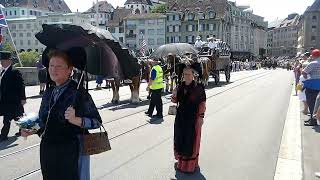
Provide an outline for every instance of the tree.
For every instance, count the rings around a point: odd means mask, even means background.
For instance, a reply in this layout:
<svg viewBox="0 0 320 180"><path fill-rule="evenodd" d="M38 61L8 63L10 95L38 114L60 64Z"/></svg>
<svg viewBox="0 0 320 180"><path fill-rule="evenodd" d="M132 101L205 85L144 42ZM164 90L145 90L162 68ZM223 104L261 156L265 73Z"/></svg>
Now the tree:
<svg viewBox="0 0 320 180"><path fill-rule="evenodd" d="M19 53L19 56L23 65L23 66L27 67L31 67L35 66L36 63L39 59L40 55L37 51L33 50L31 51L27 51Z"/></svg>
<svg viewBox="0 0 320 180"><path fill-rule="evenodd" d="M152 8L152 13L165 13L167 10L167 6L164 4L159 4L161 5L157 5L153 10Z"/></svg>

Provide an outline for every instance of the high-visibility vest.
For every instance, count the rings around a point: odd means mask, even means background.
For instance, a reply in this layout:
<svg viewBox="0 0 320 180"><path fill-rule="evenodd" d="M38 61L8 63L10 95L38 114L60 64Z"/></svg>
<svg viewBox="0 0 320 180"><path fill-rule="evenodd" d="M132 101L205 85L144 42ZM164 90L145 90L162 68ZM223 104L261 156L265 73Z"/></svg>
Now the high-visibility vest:
<svg viewBox="0 0 320 180"><path fill-rule="evenodd" d="M154 79L150 87L151 90L155 90L164 88L163 77L163 72L162 68L158 65L155 66L151 69L156 71L156 76L155 81Z"/></svg>

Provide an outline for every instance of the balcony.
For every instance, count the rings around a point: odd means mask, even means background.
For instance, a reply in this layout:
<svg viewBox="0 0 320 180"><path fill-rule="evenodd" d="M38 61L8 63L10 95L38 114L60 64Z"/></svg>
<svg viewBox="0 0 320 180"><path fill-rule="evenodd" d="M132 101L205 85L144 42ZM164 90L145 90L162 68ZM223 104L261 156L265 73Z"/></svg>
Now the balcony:
<svg viewBox="0 0 320 180"><path fill-rule="evenodd" d="M136 29L136 25L134 24L127 24L126 27L128 29Z"/></svg>
<svg viewBox="0 0 320 180"><path fill-rule="evenodd" d="M124 37L129 38L136 38L136 34L126 34L126 36Z"/></svg>

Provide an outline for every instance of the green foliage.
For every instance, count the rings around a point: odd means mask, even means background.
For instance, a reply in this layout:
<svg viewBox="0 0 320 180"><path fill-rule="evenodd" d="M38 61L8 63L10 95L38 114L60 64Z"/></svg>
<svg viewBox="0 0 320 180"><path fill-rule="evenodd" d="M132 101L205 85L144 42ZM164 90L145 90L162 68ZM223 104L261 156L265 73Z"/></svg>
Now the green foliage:
<svg viewBox="0 0 320 180"><path fill-rule="evenodd" d="M165 4L162 4L158 5L154 8L153 8L151 12L154 13L165 13L167 10L167 6Z"/></svg>
<svg viewBox="0 0 320 180"><path fill-rule="evenodd" d="M27 51L19 53L19 56L24 67L31 67L35 66L36 63L39 59L40 55L37 51L33 50L31 51Z"/></svg>
<svg viewBox="0 0 320 180"><path fill-rule="evenodd" d="M5 51L9 51L13 53L14 53L15 50L14 49L12 45L10 44L12 43L5 42L3 45L2 50Z"/></svg>

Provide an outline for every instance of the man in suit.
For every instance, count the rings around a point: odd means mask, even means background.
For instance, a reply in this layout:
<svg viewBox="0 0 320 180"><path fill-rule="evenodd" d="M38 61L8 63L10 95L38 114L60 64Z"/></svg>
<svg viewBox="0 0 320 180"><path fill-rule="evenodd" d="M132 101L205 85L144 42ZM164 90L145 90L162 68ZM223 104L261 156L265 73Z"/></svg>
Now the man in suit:
<svg viewBox="0 0 320 180"><path fill-rule="evenodd" d="M0 141L4 141L8 139L8 135L10 128L11 120L16 120L23 115L24 111L23 105L27 102L26 101L25 88L24 81L20 72L12 67L11 53L6 51L0 51L0 60L2 68L0 75L0 116L3 116L3 126L1 130ZM20 131L15 135L20 137Z"/></svg>

